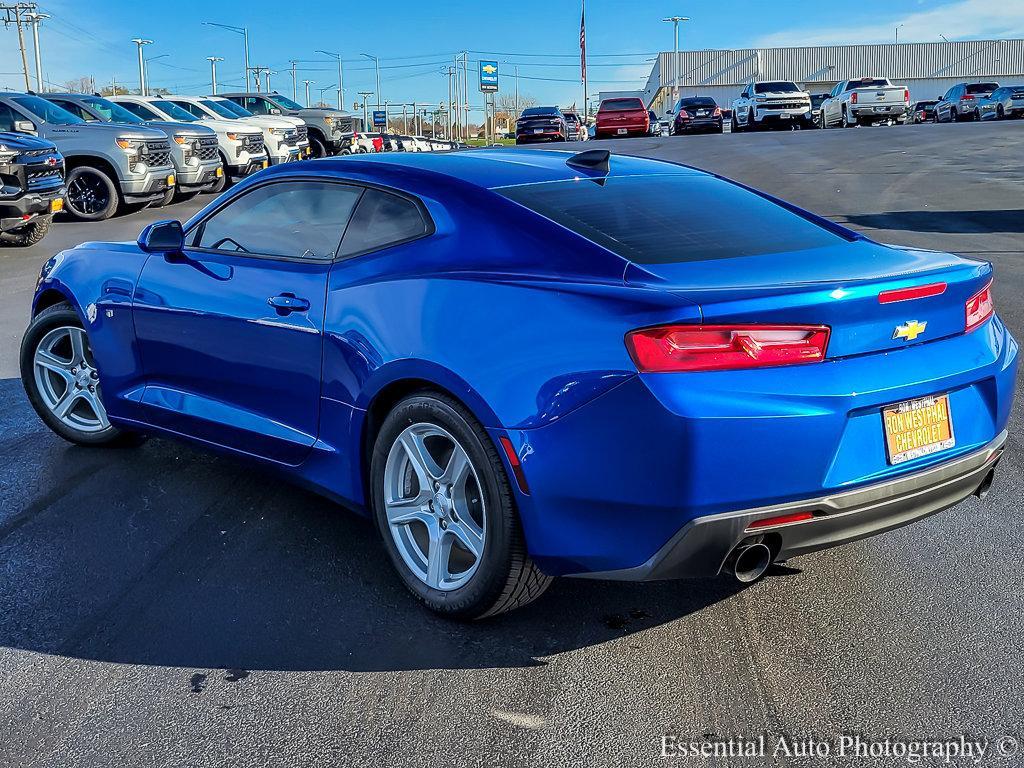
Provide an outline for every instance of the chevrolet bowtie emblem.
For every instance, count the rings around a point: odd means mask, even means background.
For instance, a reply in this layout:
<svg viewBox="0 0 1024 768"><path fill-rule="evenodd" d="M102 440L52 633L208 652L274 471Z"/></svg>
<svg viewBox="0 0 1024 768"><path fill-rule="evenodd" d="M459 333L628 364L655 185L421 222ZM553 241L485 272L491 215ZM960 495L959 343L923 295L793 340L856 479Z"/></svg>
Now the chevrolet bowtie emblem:
<svg viewBox="0 0 1024 768"><path fill-rule="evenodd" d="M908 341L912 341L925 332L927 326L927 322L920 322L916 320L912 320L902 325L896 327L892 339L903 339Z"/></svg>
<svg viewBox="0 0 1024 768"><path fill-rule="evenodd" d="M488 74L493 74L497 71L497 67L491 64L487 64L482 67L483 71Z"/></svg>

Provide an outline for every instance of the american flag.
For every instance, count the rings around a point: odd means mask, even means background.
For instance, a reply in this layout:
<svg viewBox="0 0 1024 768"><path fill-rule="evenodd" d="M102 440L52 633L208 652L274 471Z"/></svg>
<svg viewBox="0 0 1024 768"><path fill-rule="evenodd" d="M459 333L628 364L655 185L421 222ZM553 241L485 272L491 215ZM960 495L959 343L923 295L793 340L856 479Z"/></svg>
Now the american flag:
<svg viewBox="0 0 1024 768"><path fill-rule="evenodd" d="M585 19L585 0L584 1L581 12L580 40L581 60L581 75L583 80L586 81L586 42Z"/></svg>

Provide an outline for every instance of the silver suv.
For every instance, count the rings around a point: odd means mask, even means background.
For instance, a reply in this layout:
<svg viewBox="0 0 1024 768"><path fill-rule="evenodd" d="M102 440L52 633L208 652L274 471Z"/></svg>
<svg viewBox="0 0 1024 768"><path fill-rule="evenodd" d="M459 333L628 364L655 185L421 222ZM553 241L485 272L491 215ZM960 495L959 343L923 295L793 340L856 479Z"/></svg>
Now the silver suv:
<svg viewBox="0 0 1024 768"><path fill-rule="evenodd" d="M88 123L58 106L33 94L0 92L0 131L11 131L36 135L54 142L66 161L66 210L77 219L92 221L108 219L121 208L140 207L163 200L168 189L177 182L170 152L170 143L164 133L148 127L98 123Z"/></svg>
<svg viewBox="0 0 1024 768"><path fill-rule="evenodd" d="M212 129L189 123L180 123L168 121L144 121L121 106L101 97L70 93L45 93L46 99L88 122L118 123L132 126L147 125L164 133L170 141L171 157L176 173L176 184L168 189L161 204L169 204L173 199L187 200L202 192L212 191L224 173L219 156L217 136Z"/></svg>
<svg viewBox="0 0 1024 768"><path fill-rule="evenodd" d="M217 96L229 99L255 115L286 115L301 118L307 126L310 145L313 157L322 157L341 153L343 149L351 147L351 133L361 130L362 123L361 119L331 108L316 108L304 107L279 93L237 92L235 93L221 93Z"/></svg>

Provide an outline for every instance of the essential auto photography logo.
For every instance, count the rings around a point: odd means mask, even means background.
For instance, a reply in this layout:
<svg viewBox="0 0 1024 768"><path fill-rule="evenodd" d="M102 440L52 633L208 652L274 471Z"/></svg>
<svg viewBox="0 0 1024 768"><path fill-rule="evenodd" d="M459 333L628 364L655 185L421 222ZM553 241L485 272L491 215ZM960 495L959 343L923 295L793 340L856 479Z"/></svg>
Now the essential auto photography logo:
<svg viewBox="0 0 1024 768"><path fill-rule="evenodd" d="M688 738L679 734L666 734L659 737L659 757L688 763L701 762L718 763L721 759L770 758L775 761L790 759L816 759L823 762L856 762L871 759L910 765L1014 765L1021 748L1018 737L1005 734L993 737L962 734L938 737L875 737L857 733L846 733L828 736L812 735L768 734L723 736L707 733L698 738Z"/></svg>

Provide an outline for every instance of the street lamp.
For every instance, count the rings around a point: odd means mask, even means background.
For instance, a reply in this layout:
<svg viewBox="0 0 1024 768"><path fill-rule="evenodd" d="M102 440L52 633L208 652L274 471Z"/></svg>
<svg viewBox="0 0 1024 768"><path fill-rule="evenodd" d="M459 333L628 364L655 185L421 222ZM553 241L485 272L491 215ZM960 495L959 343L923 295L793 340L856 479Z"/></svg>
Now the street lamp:
<svg viewBox="0 0 1024 768"><path fill-rule="evenodd" d="M202 25L212 26L222 28L242 35L244 39L244 74L243 81L246 85L244 90L249 91L249 83L248 79L250 70L249 65L249 54L248 31L246 27L240 27L213 22L203 21Z"/></svg>
<svg viewBox="0 0 1024 768"><path fill-rule="evenodd" d="M373 92L359 92L358 94L362 99L362 105L364 117L363 130L365 131L367 128L368 119L367 106L367 101L368 97L374 95Z"/></svg>
<svg viewBox="0 0 1024 768"><path fill-rule="evenodd" d="M895 43L898 44L899 42L899 31L901 27L905 26L906 25L902 23L895 26Z"/></svg>
<svg viewBox="0 0 1024 768"><path fill-rule="evenodd" d="M682 22L690 21L690 17L677 16L673 16L662 19L663 22L672 23L674 30L674 45L673 72L673 101L678 97L678 83L679 61L678 57L679 53L679 24Z"/></svg>
<svg viewBox="0 0 1024 768"><path fill-rule="evenodd" d="M265 77L265 81L266 91L268 94L271 93L270 80L271 75L276 74L278 72L267 68L264 73Z"/></svg>
<svg viewBox="0 0 1024 768"><path fill-rule="evenodd" d="M328 86L323 88L318 88L319 94L319 102L320 104L324 103L324 94L325 92L335 88L337 84L332 84Z"/></svg>
<svg viewBox="0 0 1024 768"><path fill-rule="evenodd" d="M26 14L25 18L32 24L35 65L36 87L37 92L44 92L43 81L41 70L41 58L39 38L39 22L52 17L48 14L33 11Z"/></svg>
<svg viewBox="0 0 1024 768"><path fill-rule="evenodd" d="M361 53L360 55L374 61L376 73L376 107L379 111L381 102L380 87L380 76L379 61L378 57L365 53Z"/></svg>
<svg viewBox="0 0 1024 768"><path fill-rule="evenodd" d="M217 89L216 66L217 62L224 61L223 57L212 56L208 56L207 59L211 64L211 95L217 95Z"/></svg>
<svg viewBox="0 0 1024 768"><path fill-rule="evenodd" d="M148 39L136 38L131 41L138 46L138 61L140 84L140 95L147 95L145 76L145 63L143 53L143 47L153 43L154 41Z"/></svg>
<svg viewBox="0 0 1024 768"><path fill-rule="evenodd" d="M309 107L310 105L310 84L315 83L316 82L308 79L303 81L305 88L305 96L306 106Z"/></svg>
<svg viewBox="0 0 1024 768"><path fill-rule="evenodd" d="M337 99L338 107L339 111L344 111L344 94L343 71L343 64L342 57L340 53L333 52L317 49L317 52L336 59L338 66Z"/></svg>

